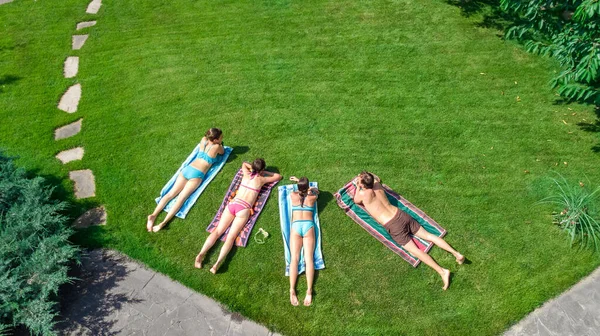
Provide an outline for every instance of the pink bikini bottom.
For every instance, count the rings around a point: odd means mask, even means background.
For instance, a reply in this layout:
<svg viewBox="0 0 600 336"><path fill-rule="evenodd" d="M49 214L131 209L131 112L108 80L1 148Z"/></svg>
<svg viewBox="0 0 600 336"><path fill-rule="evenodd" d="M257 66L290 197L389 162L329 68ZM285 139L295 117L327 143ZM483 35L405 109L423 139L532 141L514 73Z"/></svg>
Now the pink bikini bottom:
<svg viewBox="0 0 600 336"><path fill-rule="evenodd" d="M251 208L250 204L243 200L235 198L233 201L229 203L227 207L230 213L236 216L238 212Z"/></svg>

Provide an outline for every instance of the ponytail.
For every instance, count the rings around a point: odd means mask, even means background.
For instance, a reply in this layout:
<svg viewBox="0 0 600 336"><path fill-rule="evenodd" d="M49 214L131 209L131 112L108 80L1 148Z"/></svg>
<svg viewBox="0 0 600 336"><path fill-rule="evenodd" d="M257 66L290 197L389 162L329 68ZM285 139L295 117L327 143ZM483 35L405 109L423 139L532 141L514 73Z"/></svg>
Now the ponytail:
<svg viewBox="0 0 600 336"><path fill-rule="evenodd" d="M301 177L298 182L298 189L300 197L301 205L302 208L304 205L304 201L306 197L308 194L309 186L309 182L307 178L305 177Z"/></svg>

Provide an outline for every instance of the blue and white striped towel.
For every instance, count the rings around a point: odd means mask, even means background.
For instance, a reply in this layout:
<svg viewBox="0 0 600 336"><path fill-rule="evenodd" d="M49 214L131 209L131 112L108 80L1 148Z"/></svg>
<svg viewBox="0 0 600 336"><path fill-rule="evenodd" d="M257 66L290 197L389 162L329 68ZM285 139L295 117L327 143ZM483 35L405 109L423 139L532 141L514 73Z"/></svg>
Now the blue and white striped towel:
<svg viewBox="0 0 600 336"><path fill-rule="evenodd" d="M285 254L285 260L286 266L284 275L289 276L289 270L291 258L290 245L290 238L292 214L291 209L291 192L293 192L296 185L286 185L278 187L279 195L280 222L284 244ZM319 270L325 268L324 261L321 249L321 240L320 223L318 215L317 207L315 207L314 218L315 241L314 260L314 264L315 270ZM298 275L304 272L306 267L304 259L304 249L302 249L298 268ZM310 187L318 188L318 184L315 182L311 182Z"/></svg>

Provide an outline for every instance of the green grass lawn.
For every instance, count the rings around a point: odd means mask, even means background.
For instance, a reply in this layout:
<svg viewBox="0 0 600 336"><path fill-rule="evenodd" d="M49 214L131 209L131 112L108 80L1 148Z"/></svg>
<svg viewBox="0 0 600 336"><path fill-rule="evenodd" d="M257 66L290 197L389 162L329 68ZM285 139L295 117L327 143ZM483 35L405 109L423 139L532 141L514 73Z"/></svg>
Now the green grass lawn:
<svg viewBox="0 0 600 336"><path fill-rule="evenodd" d="M244 315L286 335L438 335L492 335L500 333L538 306L568 288L600 264L597 256L570 248L563 234L551 222L551 206L534 204L550 192L554 171L572 180L600 181L599 158L592 150L598 135L582 131L576 124L595 120L590 107L559 104L547 84L557 66L499 38L498 31L478 27L476 18L464 18L458 8L439 1L195 1L191 0L105 1L98 15L85 15L87 0L40 1L20 0L0 7L0 145L10 155L20 155L19 165L57 179L69 190L68 170L91 168L96 175L97 197L79 206L107 205L108 226L78 232L75 240L83 245L116 248ZM241 161L262 157L286 177L305 175L318 182L323 191L319 202L326 269L318 273L313 308L290 306L275 192L256 225L272 233L264 246L250 241L246 248L235 249L217 276L193 268L193 260L207 236L205 231ZM423 265L414 269L355 224L336 205L332 194L363 168L376 172L385 182L429 214L449 231L446 240L472 260L472 264L458 267L450 255L435 247L430 254L455 274L450 289L443 293L438 275ZM155 205L153 199L210 126L223 128L226 145L237 147L236 154L206 190L185 220L176 220L160 234L147 234L144 221ZM81 82L84 93L77 112L70 115L55 108L66 87ZM69 50L76 22L96 18L99 24L84 31L91 35L81 51ZM78 136L55 143L52 129L84 117L83 130ZM85 146L84 160L63 166L53 155L76 145ZM80 55L80 72L74 80L61 77L65 57ZM303 275L299 280L298 293L303 293L306 286ZM207 258L208 266L217 259L217 248Z"/></svg>

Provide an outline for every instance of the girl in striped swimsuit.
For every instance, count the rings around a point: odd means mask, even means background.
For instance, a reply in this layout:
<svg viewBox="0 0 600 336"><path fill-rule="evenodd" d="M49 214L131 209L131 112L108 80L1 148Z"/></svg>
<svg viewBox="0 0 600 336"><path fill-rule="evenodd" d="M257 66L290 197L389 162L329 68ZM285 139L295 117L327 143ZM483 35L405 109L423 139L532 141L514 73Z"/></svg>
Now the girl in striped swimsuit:
<svg viewBox="0 0 600 336"><path fill-rule="evenodd" d="M259 158L255 160L252 164L245 162L242 165L243 177L239 188L234 199L231 201L223 212L218 225L208 237L204 245L195 260L195 268L201 268L203 259L208 251L216 242L227 229L231 226L225 242L221 250L217 261L210 270L211 273L215 274L234 244L236 238L248 220L251 215L251 210L263 185L280 180L282 175L264 171L266 165L264 160Z"/></svg>

